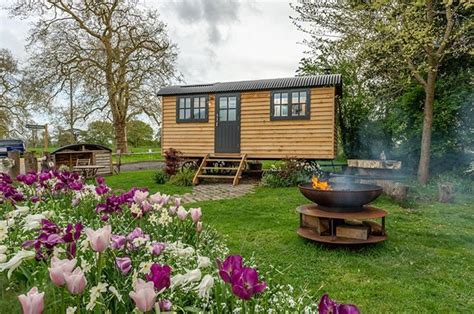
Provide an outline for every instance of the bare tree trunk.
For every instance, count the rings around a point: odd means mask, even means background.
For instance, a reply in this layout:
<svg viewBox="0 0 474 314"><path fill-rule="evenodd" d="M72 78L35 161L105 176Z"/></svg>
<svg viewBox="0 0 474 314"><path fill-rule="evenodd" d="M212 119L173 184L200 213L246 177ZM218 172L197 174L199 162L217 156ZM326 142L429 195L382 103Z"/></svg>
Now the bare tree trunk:
<svg viewBox="0 0 474 314"><path fill-rule="evenodd" d="M433 107L435 94L436 72L430 72L428 76L425 88L424 118L423 125L420 157L418 171L418 182L422 184L426 184L428 180L429 176L430 152L432 129L433 111Z"/></svg>
<svg viewBox="0 0 474 314"><path fill-rule="evenodd" d="M122 153L127 153L128 151L127 135L126 126L126 122L125 120L123 121L114 121L113 126L114 124L115 142L117 151L118 149Z"/></svg>

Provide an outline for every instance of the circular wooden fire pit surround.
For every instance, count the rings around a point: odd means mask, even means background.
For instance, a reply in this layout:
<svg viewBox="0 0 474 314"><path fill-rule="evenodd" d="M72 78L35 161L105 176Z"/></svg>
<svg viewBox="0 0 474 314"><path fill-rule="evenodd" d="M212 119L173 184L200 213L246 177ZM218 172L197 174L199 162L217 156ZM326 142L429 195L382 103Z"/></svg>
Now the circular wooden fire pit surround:
<svg viewBox="0 0 474 314"><path fill-rule="evenodd" d="M324 243L343 245L376 243L384 241L387 239L385 231L385 217L388 213L384 210L366 205L361 210L356 212L333 212L321 209L317 204L310 204L297 207L297 211L300 215L300 226L297 231L298 235L308 239ZM375 222L374 219L381 219L381 224Z"/></svg>

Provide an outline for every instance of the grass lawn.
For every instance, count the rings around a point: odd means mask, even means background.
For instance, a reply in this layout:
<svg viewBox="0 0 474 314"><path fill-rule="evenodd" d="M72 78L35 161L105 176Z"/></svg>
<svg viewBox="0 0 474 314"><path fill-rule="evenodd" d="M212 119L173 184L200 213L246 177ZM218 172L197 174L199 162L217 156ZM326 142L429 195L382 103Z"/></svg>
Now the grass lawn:
<svg viewBox="0 0 474 314"><path fill-rule="evenodd" d="M354 249L333 248L322 246L298 237L295 232L299 219L294 210L296 206L307 202L295 188L258 188L256 193L232 200L199 202L203 210L205 223L212 225L226 237L233 253L239 253L248 258L254 256L260 268L271 273L279 282L307 288L319 296L325 291L339 301L357 304L364 313L397 312L474 312L474 231L474 198L466 195L458 198L457 203L448 205L432 202L419 203L416 212L401 208L387 198L382 197L374 204L389 211L387 222L388 241L382 244ZM132 173L124 173L119 176L107 178L107 182L114 188L126 189L134 185L147 187L154 191L159 190L169 194L172 187L155 185L147 171Z"/></svg>
<svg viewBox="0 0 474 314"><path fill-rule="evenodd" d="M159 185L154 180L154 170L143 170L141 171L127 172L123 172L119 175L109 176L105 177L106 183L115 191L121 190L125 191L129 189L134 186L139 187L144 187L148 188L150 192L155 193L153 192L159 191L162 193L173 195L176 194L182 194L193 191L191 187L181 187L172 185L167 183Z"/></svg>

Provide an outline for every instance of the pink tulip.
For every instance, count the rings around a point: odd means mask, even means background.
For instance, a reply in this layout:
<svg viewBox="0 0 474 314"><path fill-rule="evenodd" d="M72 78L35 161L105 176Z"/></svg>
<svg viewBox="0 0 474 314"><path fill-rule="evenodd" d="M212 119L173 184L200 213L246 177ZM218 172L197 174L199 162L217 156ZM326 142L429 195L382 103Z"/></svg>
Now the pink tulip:
<svg viewBox="0 0 474 314"><path fill-rule="evenodd" d="M138 204L140 204L144 201L145 201L149 194L149 192L147 191L136 190L134 195L133 198L134 202Z"/></svg>
<svg viewBox="0 0 474 314"><path fill-rule="evenodd" d="M188 214L188 213L184 207L180 206L177 211L177 215L180 220L185 220Z"/></svg>
<svg viewBox="0 0 474 314"><path fill-rule="evenodd" d="M109 245L110 240L111 236L111 225L107 225L102 228L100 228L96 230L95 231L89 228L85 228L85 232L91 244L92 249L97 252L102 252L106 250Z"/></svg>
<svg viewBox="0 0 474 314"><path fill-rule="evenodd" d="M194 223L197 223L200 219L202 215L201 208L192 208L188 211L190 211L191 217Z"/></svg>
<svg viewBox="0 0 474 314"><path fill-rule="evenodd" d="M129 296L133 299L138 310L142 312L146 312L152 310L154 306L156 299L157 294L154 289L154 282L146 282L141 279L138 279L135 284L135 291L130 291Z"/></svg>
<svg viewBox="0 0 474 314"><path fill-rule="evenodd" d="M51 266L52 267L48 268L50 277L53 283L58 286L61 286L65 284L65 280L64 278L65 274L70 274L73 270L76 265L77 260L75 259L70 260L66 259L61 260L55 256L53 256L51 260Z"/></svg>
<svg viewBox="0 0 474 314"><path fill-rule="evenodd" d="M196 223L196 230L197 232L201 232L203 228L203 225L201 221L200 221Z"/></svg>
<svg viewBox="0 0 474 314"><path fill-rule="evenodd" d="M23 310L23 314L40 314L43 312L44 306L44 292L40 293L38 293L38 291L37 287L33 287L26 295L23 294L18 296L18 298L21 304Z"/></svg>
<svg viewBox="0 0 474 314"><path fill-rule="evenodd" d="M127 275L129 271L130 271L132 267L131 260L129 257L116 257L116 265L123 275Z"/></svg>
<svg viewBox="0 0 474 314"><path fill-rule="evenodd" d="M84 290L87 284L87 281L83 272L81 268L77 267L72 273L64 275L65 280L68 291L72 294L81 294Z"/></svg>

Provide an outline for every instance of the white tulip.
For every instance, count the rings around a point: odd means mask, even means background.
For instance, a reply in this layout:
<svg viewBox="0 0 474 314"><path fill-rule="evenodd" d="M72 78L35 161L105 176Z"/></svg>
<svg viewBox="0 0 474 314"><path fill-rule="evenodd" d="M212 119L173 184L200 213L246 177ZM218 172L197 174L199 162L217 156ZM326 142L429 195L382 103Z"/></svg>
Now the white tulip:
<svg viewBox="0 0 474 314"><path fill-rule="evenodd" d="M23 227L23 230L26 231L37 229L41 226L41 221L42 219L46 219L46 216L42 214L30 214L25 217L24 220L25 223Z"/></svg>
<svg viewBox="0 0 474 314"><path fill-rule="evenodd" d="M211 266L211 260L207 257L203 256L199 256L198 259L198 268L206 268L210 266Z"/></svg>
<svg viewBox="0 0 474 314"><path fill-rule="evenodd" d="M202 298L208 298L210 293L210 291L214 285L214 279L211 275L207 274L208 275L205 275L200 283L196 288L197 292L198 290L198 295Z"/></svg>
<svg viewBox="0 0 474 314"><path fill-rule="evenodd" d="M20 266L21 262L26 259L30 259L34 257L36 252L32 251L22 250L18 252L17 252L8 262L0 264L0 272L2 272L5 270L9 269L7 276L9 280L10 278L12 273L16 268Z"/></svg>

